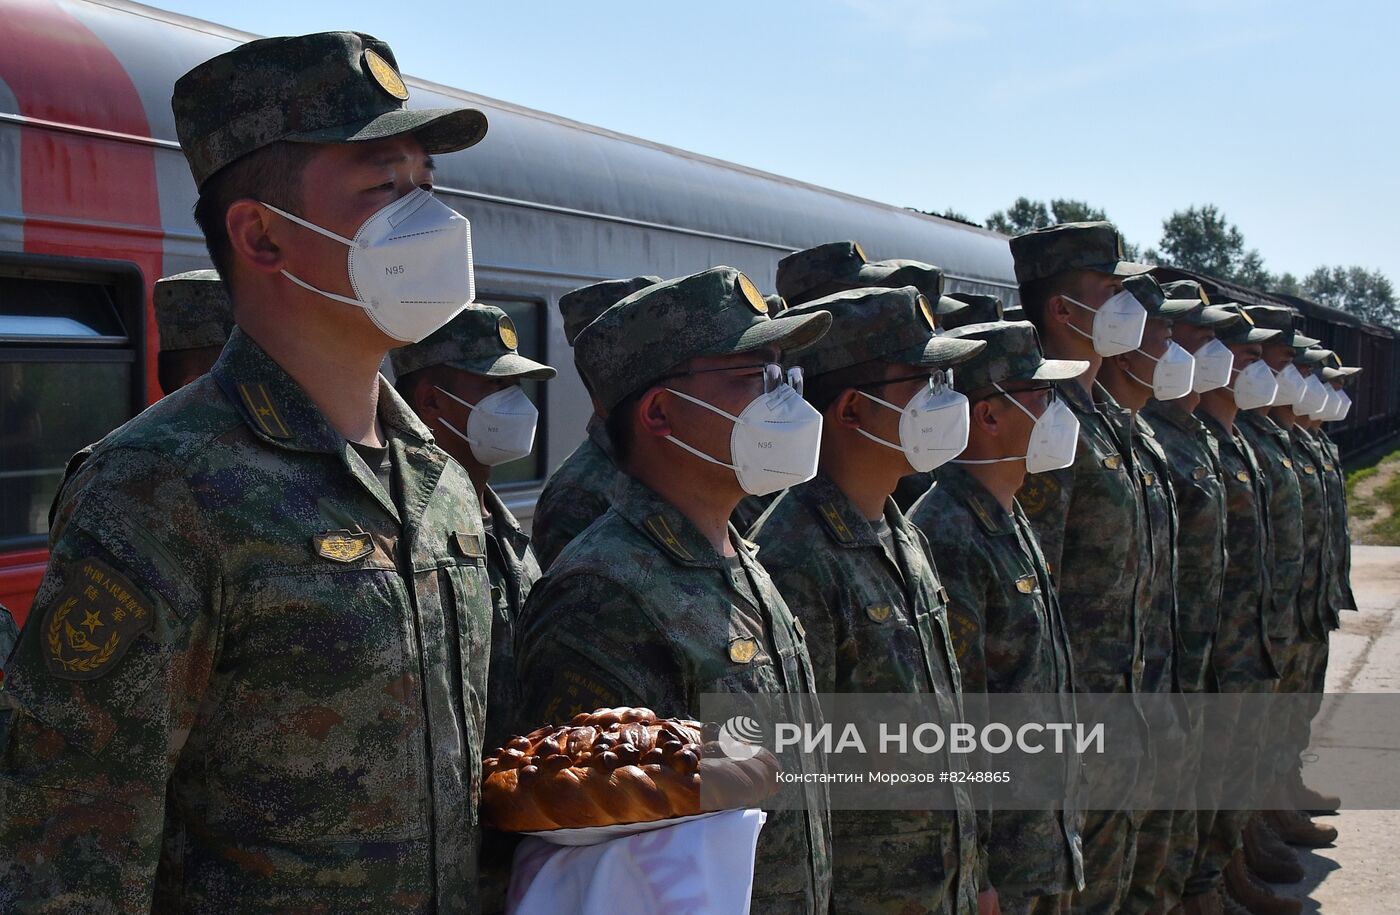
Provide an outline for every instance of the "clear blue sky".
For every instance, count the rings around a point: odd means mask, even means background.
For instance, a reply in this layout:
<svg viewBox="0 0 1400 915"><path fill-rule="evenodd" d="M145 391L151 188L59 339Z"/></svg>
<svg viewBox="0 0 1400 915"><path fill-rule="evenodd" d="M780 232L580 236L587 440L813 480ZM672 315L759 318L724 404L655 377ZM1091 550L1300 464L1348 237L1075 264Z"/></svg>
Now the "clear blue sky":
<svg viewBox="0 0 1400 915"><path fill-rule="evenodd" d="M1155 246L1164 216L1192 204L1215 203L1261 253L1269 270L1302 275L1321 263L1379 267L1400 287L1400 189L1397 114L1400 109L1400 4L1184 0L1174 3L1121 0L867 0L519 3L286 0L166 0L156 5L268 36L350 27L389 41L406 73L889 203L938 211L951 207L979 221L1019 196L1082 198L1107 211L1133 242Z"/></svg>

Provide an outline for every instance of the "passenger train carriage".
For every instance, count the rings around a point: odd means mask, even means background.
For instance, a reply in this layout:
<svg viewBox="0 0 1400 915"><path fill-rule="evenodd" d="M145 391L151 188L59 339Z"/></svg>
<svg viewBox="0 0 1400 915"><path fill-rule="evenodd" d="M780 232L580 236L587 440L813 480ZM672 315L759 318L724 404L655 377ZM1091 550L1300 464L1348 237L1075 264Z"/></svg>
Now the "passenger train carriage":
<svg viewBox="0 0 1400 915"><path fill-rule="evenodd" d="M192 213L196 190L176 141L169 101L174 81L195 64L255 36L122 0L0 0L0 598L22 622L45 566L48 508L70 454L134 416L160 396L155 370L158 338L150 303L153 282L162 276L209 265ZM503 307L514 319L525 354L557 366L559 378L529 391L543 412L536 455L497 469L493 482L527 525L545 476L580 442L591 407L572 365L555 305L562 292L601 279L642 274L677 276L719 264L735 265L770 290L778 259L794 250L837 239L857 239L871 256L925 259L947 270L949 290L993 293L1013 305L1016 287L1006 240L996 233L832 191L409 77L410 106L470 105L486 111L491 125L487 140L468 151L439 157L436 194L471 220L479 300ZM1334 323L1342 337L1362 335L1366 346L1341 349L1346 359L1369 367L1394 358L1393 333L1309 310L1309 332L1334 342L1321 328ZM1395 397L1363 398L1367 421L1394 428Z"/></svg>

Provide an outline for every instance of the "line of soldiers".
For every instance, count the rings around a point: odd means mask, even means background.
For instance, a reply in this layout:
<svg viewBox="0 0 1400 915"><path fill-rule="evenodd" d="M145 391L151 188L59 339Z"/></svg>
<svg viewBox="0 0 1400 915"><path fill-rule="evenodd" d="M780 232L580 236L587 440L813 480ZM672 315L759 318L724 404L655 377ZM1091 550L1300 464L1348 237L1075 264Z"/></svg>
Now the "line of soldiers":
<svg viewBox="0 0 1400 915"><path fill-rule="evenodd" d="M943 293L942 271L918 261L869 261L857 243L826 244L783 259L774 298L729 266L664 281L651 275L596 284L560 297L565 333L595 409L586 440L546 482L529 538L488 483L491 467L530 453L538 414L519 385L555 371L521 355L510 317L471 299L456 222L429 199L431 157L481 140L486 119L473 109L411 110L391 50L367 34L338 32L252 42L202 64L178 82L172 107L202 200L197 211L218 270L158 282L163 400L71 461L53 508L50 567L0 683L0 908L85 907L124 911L497 911L503 908L511 842L477 824L480 758L513 734L597 708L630 705L688 717L705 694L925 693L950 720L972 692L1054 694L1072 719L1075 692L1321 691L1328 635L1351 600L1340 463L1317 418L1339 418L1347 369L1296 331L1288 310L1214 303L1192 282L1158 286L1106 222L1057 226L1011 240L1026 321L1006 321L996 297ZM1249 877L1297 861L1282 843L1331 840L1297 810L1247 818L1230 811L1087 811L983 811L956 785L952 811L828 811L820 783L809 780L805 809L772 811L758 841L752 911L764 913L1290 911ZM1231 759L1248 760L1262 722L1239 721ZM1239 764L1237 778L1299 781L1300 771L1256 772ZM392 350L393 386L376 371ZM1308 722L1290 722L1301 750Z"/></svg>

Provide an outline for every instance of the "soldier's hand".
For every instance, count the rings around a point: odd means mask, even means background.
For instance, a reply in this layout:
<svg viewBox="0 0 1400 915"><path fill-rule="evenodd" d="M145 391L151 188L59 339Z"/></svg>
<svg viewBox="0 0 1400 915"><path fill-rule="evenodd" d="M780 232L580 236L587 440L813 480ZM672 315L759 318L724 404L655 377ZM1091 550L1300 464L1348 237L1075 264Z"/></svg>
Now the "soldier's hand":
<svg viewBox="0 0 1400 915"><path fill-rule="evenodd" d="M999 905L999 898L995 888L989 888L979 892L978 897L978 915L1001 915L1001 911Z"/></svg>

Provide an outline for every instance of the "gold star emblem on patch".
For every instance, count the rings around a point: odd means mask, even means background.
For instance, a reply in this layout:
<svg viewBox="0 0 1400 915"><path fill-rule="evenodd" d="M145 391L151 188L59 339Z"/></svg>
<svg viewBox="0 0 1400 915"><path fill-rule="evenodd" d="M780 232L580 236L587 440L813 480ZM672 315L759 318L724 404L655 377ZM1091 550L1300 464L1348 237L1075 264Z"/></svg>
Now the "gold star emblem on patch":
<svg viewBox="0 0 1400 915"><path fill-rule="evenodd" d="M749 664L756 655L758 646L755 639L748 637L733 639L728 646L728 654L732 662L739 664Z"/></svg>
<svg viewBox="0 0 1400 915"><path fill-rule="evenodd" d="M739 273L737 278L736 285L742 297L752 310L761 315L766 315L769 311L767 303L752 282L746 275Z"/></svg>
<svg viewBox="0 0 1400 915"><path fill-rule="evenodd" d="M364 64L367 71L381 89L391 96L403 102L409 98L409 92L398 72L381 55L370 49L365 49L363 57Z"/></svg>
<svg viewBox="0 0 1400 915"><path fill-rule="evenodd" d="M85 559L67 564L62 570L68 584L53 600L43 618L41 637L46 648L45 661L50 674L59 678L73 680L91 680L102 676L114 668L136 638L153 624L152 604L126 578L99 560Z"/></svg>
<svg viewBox="0 0 1400 915"><path fill-rule="evenodd" d="M510 317L503 315L498 322L498 334L501 341L509 350L514 351L518 349L518 335L514 327L513 322Z"/></svg>

